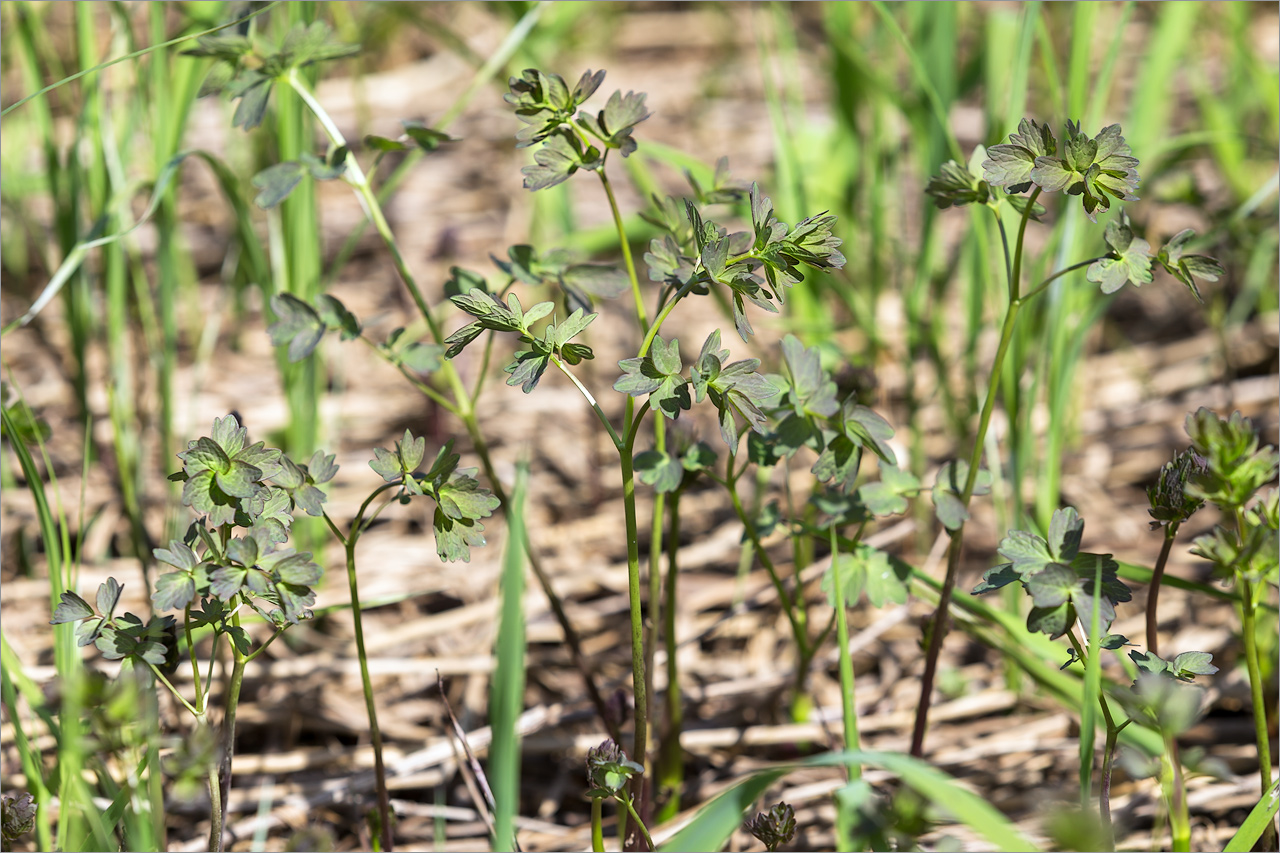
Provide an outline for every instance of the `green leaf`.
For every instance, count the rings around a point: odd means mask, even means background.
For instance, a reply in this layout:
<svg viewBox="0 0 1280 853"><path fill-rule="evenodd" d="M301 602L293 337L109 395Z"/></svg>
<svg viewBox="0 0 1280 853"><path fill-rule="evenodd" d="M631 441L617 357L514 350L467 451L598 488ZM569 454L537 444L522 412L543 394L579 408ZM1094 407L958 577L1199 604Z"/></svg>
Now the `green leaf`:
<svg viewBox="0 0 1280 853"><path fill-rule="evenodd" d="M421 150L428 153L435 152L443 143L459 141L457 139L441 131L430 128L420 121L405 120L401 122L405 133L416 145Z"/></svg>
<svg viewBox="0 0 1280 853"><path fill-rule="evenodd" d="M210 575L210 593L225 601L228 600L241 590L245 583L248 572L248 569L242 566L224 566L219 568Z"/></svg>
<svg viewBox="0 0 1280 853"><path fill-rule="evenodd" d="M1005 187L1010 194L1021 193L1028 189L1033 180L1032 173L1040 158L1056 153L1057 142L1048 126L1025 117L1019 124L1018 131L1011 135L1008 143L993 146L987 150L987 158L982 164L983 178L989 185Z"/></svg>
<svg viewBox="0 0 1280 853"><path fill-rule="evenodd" d="M114 610L118 603L122 592L123 586L117 582L114 577L109 577L104 583L100 584L96 598L99 613L108 620L112 619Z"/></svg>
<svg viewBox="0 0 1280 853"><path fill-rule="evenodd" d="M614 382L614 389L631 396L650 395L650 405L669 419L675 419L681 410L688 410L692 404L687 381L681 372L683 366L679 354L678 341L674 338L669 344L659 336L655 336L649 355L639 358L624 359L618 363L624 374Z"/></svg>
<svg viewBox="0 0 1280 853"><path fill-rule="evenodd" d="M638 453L634 459L634 467L637 477L641 482L654 487L658 493L672 493L681 486L685 472L685 468L678 459L673 458L668 454L652 450Z"/></svg>
<svg viewBox="0 0 1280 853"><path fill-rule="evenodd" d="M195 599L196 593L196 586L194 578L187 572L180 571L162 574L156 580L156 588L151 597L156 610L161 611L179 609L183 609Z"/></svg>
<svg viewBox="0 0 1280 853"><path fill-rule="evenodd" d="M534 155L535 163L521 168L524 177L523 187L533 191L549 188L562 182L584 165L584 155L578 148L576 140L566 133L559 132L551 136Z"/></svg>
<svg viewBox="0 0 1280 853"><path fill-rule="evenodd" d="M1057 563L1048 563L1041 570L1023 575L1023 580L1037 608L1054 608L1070 600L1078 584L1077 575L1067 566Z"/></svg>
<svg viewBox="0 0 1280 853"><path fill-rule="evenodd" d="M974 203L985 204L990 196L990 192L982 178L981 172L976 174L968 167L951 160L942 165L939 173L931 178L926 186L925 193L932 197L935 205L941 210L953 206L961 206ZM985 160L985 149L979 147Z"/></svg>
<svg viewBox="0 0 1280 853"><path fill-rule="evenodd" d="M880 550L860 542L851 552L840 552L824 574L821 587L827 593L828 601L833 607L837 605L834 595L834 581L833 572L839 571L846 606L854 606L865 589L869 601L878 609L890 601L901 604L906 602L911 567Z"/></svg>
<svg viewBox="0 0 1280 853"><path fill-rule="evenodd" d="M908 471L903 471L895 465L879 461L880 481L865 484L858 489L858 496L869 511L878 516L886 516L904 513L908 507L907 497L919 491L921 482Z"/></svg>
<svg viewBox="0 0 1280 853"><path fill-rule="evenodd" d="M277 561L273 561L272 569L278 574L280 581L295 586L311 586L318 582L322 575L322 568L312 560L312 555L309 551L299 553L287 553Z"/></svg>
<svg viewBox="0 0 1280 853"><path fill-rule="evenodd" d="M231 461L228 455L218 443L209 437L202 437L191 444L183 457L186 463L185 468L190 476L207 470L216 473L229 472L231 465Z"/></svg>
<svg viewBox="0 0 1280 853"><path fill-rule="evenodd" d="M1047 543L1050 552L1057 561L1070 562L1076 558L1083 535L1084 522L1073 507L1055 510L1051 519Z"/></svg>
<svg viewBox="0 0 1280 853"><path fill-rule="evenodd" d="M892 467L896 465L896 456L888 441L894 434L894 429L886 420L873 410L850 399L844 404L842 418L844 428L855 436L862 446L870 449L885 463Z"/></svg>
<svg viewBox="0 0 1280 853"><path fill-rule="evenodd" d="M971 590L973 594L982 594L992 590L1001 588L1011 583L1021 581L1022 576L1014 570L1012 563L1003 563L986 571L983 576L982 581Z"/></svg>
<svg viewBox="0 0 1280 853"><path fill-rule="evenodd" d="M1191 651L1178 654L1172 662L1172 671L1179 680L1189 680L1197 675L1211 675L1218 672L1218 667L1212 664L1212 654L1198 651Z"/></svg>
<svg viewBox="0 0 1280 853"><path fill-rule="evenodd" d="M325 326L317 312L310 306L291 294L282 292L271 297L271 309L279 319L267 329L273 345L289 344L288 355L290 362L296 362L308 356L317 346L325 331Z"/></svg>
<svg viewBox="0 0 1280 853"><path fill-rule="evenodd" d="M1043 633L1054 639L1064 634L1071 627L1074 611L1070 603L1064 603L1054 607L1035 607L1030 611L1027 621L1027 629L1034 633Z"/></svg>
<svg viewBox="0 0 1280 853"><path fill-rule="evenodd" d="M226 555L229 559L239 563L245 568L257 564L259 556L259 550L258 543L252 538L234 538L227 544Z"/></svg>
<svg viewBox="0 0 1280 853"><path fill-rule="evenodd" d="M270 209L278 205L289 196L308 173L306 168L301 162L285 161L273 165L256 174L251 180L252 185L260 190L254 202L262 209Z"/></svg>
<svg viewBox="0 0 1280 853"><path fill-rule="evenodd" d="M60 603L55 609L52 619L49 624L54 625L73 622L93 616L94 612L90 605L82 598L73 592L65 591L60 594Z"/></svg>
<svg viewBox="0 0 1280 853"><path fill-rule="evenodd" d="M1111 294L1128 282L1138 286L1152 281L1150 246L1148 242L1133 235L1127 215L1122 211L1118 217L1107 224L1105 235L1106 242L1112 247L1114 256L1095 261L1087 270L1086 279L1100 284L1103 293Z"/></svg>
<svg viewBox="0 0 1280 853"><path fill-rule="evenodd" d="M487 517L500 505L499 500L487 490L482 488L477 480L469 476L459 475L439 487L437 495L437 504L446 516L452 519L477 519Z"/></svg>
<svg viewBox="0 0 1280 853"><path fill-rule="evenodd" d="M171 540L168 549L157 548L153 549L153 556L161 563L189 572L199 563L198 557L190 547L180 540Z"/></svg>
<svg viewBox="0 0 1280 853"><path fill-rule="evenodd" d="M438 556L446 562L470 562L470 547L479 547L484 545L483 525L478 521L466 518L448 518L441 509L437 507L433 525Z"/></svg>

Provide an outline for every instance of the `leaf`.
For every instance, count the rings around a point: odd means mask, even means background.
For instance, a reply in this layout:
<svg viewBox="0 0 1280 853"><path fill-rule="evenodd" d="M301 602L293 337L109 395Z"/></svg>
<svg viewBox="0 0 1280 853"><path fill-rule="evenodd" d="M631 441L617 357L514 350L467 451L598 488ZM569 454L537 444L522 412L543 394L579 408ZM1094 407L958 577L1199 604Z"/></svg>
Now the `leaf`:
<svg viewBox="0 0 1280 853"><path fill-rule="evenodd" d="M683 480L685 469L679 460L667 454L651 450L637 454L634 459L634 466L637 478L643 483L653 486L658 493L670 493L679 488Z"/></svg>
<svg viewBox="0 0 1280 853"><path fill-rule="evenodd" d="M247 568L240 566L224 566L219 568L210 575L210 593L225 601L233 597L244 585L248 572Z"/></svg>
<svg viewBox="0 0 1280 853"><path fill-rule="evenodd" d="M288 357L291 362L296 362L308 356L316 348L324 333L325 327L318 313L310 306L291 294L283 292L273 295L271 301L271 308L278 318L277 322L268 327L268 333L273 344L277 346L289 343Z"/></svg>
<svg viewBox="0 0 1280 853"><path fill-rule="evenodd" d="M491 493L482 487L472 476L456 476L438 489L437 502L440 509L450 519L468 519L473 520L487 517L500 506L500 501Z"/></svg>
<svg viewBox="0 0 1280 853"><path fill-rule="evenodd" d="M55 625L73 622L93 616L94 612L90 605L82 598L73 592L65 591L60 594L60 603L55 609L53 616L49 624Z"/></svg>
<svg viewBox="0 0 1280 853"><path fill-rule="evenodd" d="M1079 580L1074 572L1067 566L1057 563L1048 563L1041 569L1033 573L1025 574L1023 580L1037 608L1053 608L1070 600Z"/></svg>
<svg viewBox="0 0 1280 853"><path fill-rule="evenodd" d="M1108 294L1115 292L1126 283L1132 283L1137 287L1152 280L1150 245L1147 241L1134 236L1130 227L1127 215L1122 211L1118 217L1107 224L1105 235L1106 242L1111 246L1115 257L1104 258L1091 264L1086 273L1087 280L1100 284L1102 292Z"/></svg>
<svg viewBox="0 0 1280 853"><path fill-rule="evenodd" d="M1055 510L1051 519L1047 543L1050 552L1058 561L1069 562L1076 558L1082 538L1084 523L1076 510L1072 507Z"/></svg>
<svg viewBox="0 0 1280 853"><path fill-rule="evenodd" d="M1011 135L1008 143L993 146L987 149L987 159L982 163L983 179L992 186L1002 186L1011 194L1021 193L1028 189L1033 180L1032 173L1037 164L1037 159L1056 153L1057 143L1047 125L1041 124L1032 119L1024 118L1019 123L1018 131Z"/></svg>
<svg viewBox="0 0 1280 853"><path fill-rule="evenodd" d="M1003 563L986 571L983 575L981 582L972 589L972 594L982 594L1005 586L1011 583L1021 581L1022 576L1014 570L1012 563Z"/></svg>
<svg viewBox="0 0 1280 853"><path fill-rule="evenodd" d="M189 573L180 571L162 574L156 580L156 588L151 597L156 610L161 611L179 609L183 609L194 600L196 593L196 586L193 578Z"/></svg>
<svg viewBox="0 0 1280 853"><path fill-rule="evenodd" d="M428 153L435 152L443 143L459 141L457 139L441 131L430 128L420 121L405 120L401 122L405 133L415 144L421 150Z"/></svg>
<svg viewBox="0 0 1280 853"><path fill-rule="evenodd" d="M189 572L199 563L198 557L190 547L180 540L171 540L168 549L157 548L153 549L153 556L161 563Z"/></svg>
<svg viewBox="0 0 1280 853"><path fill-rule="evenodd" d="M907 496L919 491L920 481L908 471L903 471L896 466L880 461L879 466L881 474L879 481L865 484L858 489L858 496L870 512L877 516L888 516L905 512L908 507Z"/></svg>
<svg viewBox="0 0 1280 853"><path fill-rule="evenodd" d="M447 517L438 507L434 517L433 529L435 534L437 551L439 558L448 562L462 561L469 562L471 546L478 547L485 545L484 528L480 522L472 519L456 519Z"/></svg>
<svg viewBox="0 0 1280 853"><path fill-rule="evenodd" d="M896 456L888 441L895 433L893 427L882 417L870 408L850 400L845 403L843 414L843 426L855 436L862 446L871 449L882 461L890 466L896 466Z"/></svg>
<svg viewBox="0 0 1280 853"><path fill-rule="evenodd" d="M282 582L296 586L311 586L318 582L322 575L322 568L312 560L312 555L309 551L287 555L274 564L273 568Z"/></svg>
<svg viewBox="0 0 1280 853"><path fill-rule="evenodd" d="M1191 651L1178 654L1172 662L1172 670L1176 677L1182 680L1190 680L1196 675L1211 675L1218 672L1218 667L1212 664L1212 654L1198 651Z"/></svg>
<svg viewBox="0 0 1280 853"><path fill-rule="evenodd" d="M523 167L521 171L524 176L523 187L532 191L545 189L558 184L565 180L584 164L584 159L573 140L564 133L558 133L549 138L534 155L535 164Z"/></svg>
<svg viewBox="0 0 1280 853"><path fill-rule="evenodd" d="M1045 633L1053 640L1067 632L1072 622L1073 610L1070 603L1064 603L1054 607L1034 607L1030 612L1027 619L1027 629L1034 633Z"/></svg>
<svg viewBox="0 0 1280 853"><path fill-rule="evenodd" d="M270 209L275 207L288 197L308 173L306 168L302 163L294 161L285 161L273 165L256 174L251 180L252 185L260 190L254 202L262 209Z"/></svg>
<svg viewBox="0 0 1280 853"><path fill-rule="evenodd" d="M113 617L113 613L120 599L123 587L114 577L110 577L100 585L97 592L96 600L98 611L106 619L110 621Z"/></svg>

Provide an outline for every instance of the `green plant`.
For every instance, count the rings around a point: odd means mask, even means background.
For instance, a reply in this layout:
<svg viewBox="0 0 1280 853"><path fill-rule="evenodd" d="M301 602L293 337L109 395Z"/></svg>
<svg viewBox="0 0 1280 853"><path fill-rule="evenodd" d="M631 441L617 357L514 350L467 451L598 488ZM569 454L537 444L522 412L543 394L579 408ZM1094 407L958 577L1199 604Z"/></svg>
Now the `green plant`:
<svg viewBox="0 0 1280 853"><path fill-rule="evenodd" d="M307 463L296 462L261 442L249 444L247 430L230 414L214 421L211 434L190 442L179 456L185 465L170 478L183 483L182 501L199 516L182 538L154 551L157 561L171 570L157 577L151 599L156 611L181 611L181 624L172 616L154 616L146 622L131 613L115 614L122 587L112 578L98 589L95 609L75 592L63 591L51 624L75 623L78 645L95 645L107 660L125 660L149 671L193 715L198 731L208 727L209 702L213 694L214 660L225 637L234 662L227 680L217 759L205 767L212 805L209 849L221 850L235 739L236 712L246 667L289 628L312 617L311 606L323 571L310 554L286 547L297 513L323 518L346 550L353 613L359 625L360 607L355 578L355 547L360 535L387 505L424 495L436 502L435 525L437 548L442 559L469 559L469 547L484 544L482 523L498 503L472 476L474 469L458 469L459 457L444 445L425 474L417 471L425 457L425 440L406 433L393 452L376 447L371 466L386 482L367 497L345 535L324 511L325 494L319 488L338 473L333 457L317 451ZM362 633L357 632L357 645L377 764L379 806L384 846L389 850L391 826L378 726ZM189 701L168 680L184 648L193 674L194 697ZM268 637L255 644L248 631L251 613L272 629ZM208 666L202 676L198 644L205 635L212 635ZM375 500L388 491L393 493L370 511Z"/></svg>
<svg viewBox="0 0 1280 853"><path fill-rule="evenodd" d="M1067 635L1071 645L1064 669L1079 661L1084 665L1080 754L1080 810L1087 810L1092 800L1095 710L1100 711L1106 731L1098 810L1108 845L1113 846L1109 798L1111 774L1120 732L1135 719L1143 722L1161 734L1165 748L1165 763L1174 779L1169 797L1175 850L1189 849L1189 826L1183 781L1174 738L1192 725L1199 703L1171 684L1218 672L1210 654L1195 651L1182 653L1169 662L1150 652L1129 652L1132 659L1142 673L1128 690L1115 691L1111 699L1127 711L1129 719L1119 720L1109 704L1108 687L1103 680L1100 657L1102 650L1117 651L1130 644L1125 636L1108 633L1118 604L1131 600L1131 590L1117 576L1118 565L1109 554L1095 554L1079 551L1085 524L1073 507L1055 512L1046 538L1023 530L1012 530L1000 543L999 554L1008 561L988 570L973 592L985 593L1018 581L1033 601L1026 623L1028 631L1046 634L1052 639ZM1084 641L1076 634L1081 628Z"/></svg>
<svg viewBox="0 0 1280 853"><path fill-rule="evenodd" d="M1258 647L1258 609L1268 594L1266 589L1280 585L1280 560L1277 556L1277 537L1280 532L1280 493L1274 487L1261 495L1263 487L1275 480L1280 457L1273 445L1262 445L1251 421L1237 412L1224 419L1204 407L1186 417L1186 428L1194 450L1204 462L1184 486L1188 499L1210 502L1217 506L1232 525L1219 525L1195 541L1192 553L1213 563L1214 578L1235 583L1245 662L1249 680L1262 791L1271 787L1271 764L1266 697L1275 689L1264 681ZM1273 821L1269 819L1262 834L1262 844L1274 847L1276 833Z"/></svg>
<svg viewBox="0 0 1280 853"><path fill-rule="evenodd" d="M1106 254L1065 266L1028 290L1023 290L1024 243L1028 223L1047 212L1038 202L1043 192L1061 191L1079 198L1090 221L1119 201L1134 200L1139 181L1137 163L1117 124L1106 127L1093 138L1082 132L1078 123L1068 121L1060 141L1046 125L1025 117L1007 143L975 150L966 166L950 160L925 188L940 209L956 205L983 205L995 216L1003 250L1007 298L997 351L988 376L988 386L970 456L962 473L934 491L935 511L950 536L947 566L939 605L928 627L926 661L912 739L912 755L922 754L939 651L947 629L948 610L958 571L970 499L984 490L980 465L1005 363L1021 308L1062 276L1087 266L1086 279L1098 284L1104 293L1113 293L1128 282L1137 287L1152 280L1152 262L1161 264L1200 298L1193 276L1214 280L1223 272L1220 263L1202 255L1183 265L1182 248L1191 235L1182 232L1153 256L1148 242L1136 236L1124 211L1106 225L1104 237L1109 249ZM1000 207L1007 203L1017 214L1017 234L1011 251Z"/></svg>

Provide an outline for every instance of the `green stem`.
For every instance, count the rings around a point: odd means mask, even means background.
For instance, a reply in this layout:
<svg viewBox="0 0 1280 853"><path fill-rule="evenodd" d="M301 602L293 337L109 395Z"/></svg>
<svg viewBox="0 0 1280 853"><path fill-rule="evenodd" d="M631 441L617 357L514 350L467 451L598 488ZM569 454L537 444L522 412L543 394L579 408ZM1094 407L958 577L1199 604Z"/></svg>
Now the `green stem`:
<svg viewBox="0 0 1280 853"><path fill-rule="evenodd" d="M615 228L619 236L620 246L631 286L637 317L642 333L649 331L649 322L643 299L635 266L622 218L611 183L606 173L606 169L602 167L596 171L607 197Z"/></svg>
<svg viewBox="0 0 1280 853"><path fill-rule="evenodd" d="M1261 790L1266 791L1271 787L1271 758L1263 679L1261 671L1256 632L1256 612L1252 582L1242 576L1240 580L1241 608L1241 619L1246 665L1250 683L1252 706L1258 755ZM1270 822L1261 840L1269 844L1261 849L1270 849L1275 846L1275 824Z"/></svg>
<svg viewBox="0 0 1280 853"><path fill-rule="evenodd" d="M619 799L625 806L627 811L636 824L647 845L648 850L652 851L657 849L649 832L645 824L629 799L623 797Z"/></svg>
<svg viewBox="0 0 1280 853"><path fill-rule="evenodd" d="M847 605L844 598L842 573L837 566L839 552L835 523L830 527L829 538L832 562L831 573L836 614L836 625L842 704L845 750L860 750L860 742L856 716L854 675L849 647L849 632L847 616ZM847 767L850 781L858 780L861 776L860 764L852 761Z"/></svg>
<svg viewBox="0 0 1280 853"><path fill-rule="evenodd" d="M1111 256L1106 255L1088 259L1069 266L1058 271L1044 280L1032 290L1021 297L1023 302L1025 302L1045 290L1053 281L1066 274L1073 271L1090 265L1098 261L1109 258Z"/></svg>
<svg viewBox="0 0 1280 853"><path fill-rule="evenodd" d="M802 655L807 651L808 645L806 627L803 623L803 618L798 612L770 557L762 546L754 521L748 516L736 489L737 479L741 472L734 472L735 453L729 452L726 463L726 476L723 482L728 490L736 513L743 524L749 541L756 555L766 570L776 590L792 628L798 650Z"/></svg>
<svg viewBox="0 0 1280 853"><path fill-rule="evenodd" d="M161 672L155 664L148 663L148 665L156 677L185 708L196 717L197 720L202 720L205 716L198 708L187 701ZM197 691L199 688L197 677Z"/></svg>
<svg viewBox="0 0 1280 853"><path fill-rule="evenodd" d="M663 640L667 653L666 665L667 683L665 725L659 753L656 788L666 798L654 818L660 825L679 813L683 783L683 752L680 742L683 720L682 696L679 684L678 649L676 622L680 520L679 507L681 488L671 494L667 543L667 571L664 590L665 599L662 611L664 634Z"/></svg>
<svg viewBox="0 0 1280 853"><path fill-rule="evenodd" d="M642 596L639 566L638 528L635 499L634 458L634 442L641 415L635 418L626 441L620 452L620 465L622 475L628 563L628 586L632 667L635 714L632 759L643 766L647 766L647 699L646 690Z"/></svg>
<svg viewBox="0 0 1280 853"><path fill-rule="evenodd" d="M551 355L551 362L565 374L585 398L608 433L615 446L621 451L626 443L618 434L592 394L577 378L567 365L562 362L558 357Z"/></svg>
<svg viewBox="0 0 1280 853"><path fill-rule="evenodd" d="M527 526L523 526L524 546L525 555L530 568L539 584L563 633L572 661L582 677L589 697L601 721L615 742L621 742L622 738L617 721L611 713L592 675L592 670L583 651L580 639L568 617L559 596L555 591L530 539ZM470 413L462 419L478 455L493 494L505 508L508 504L508 497L495 469L474 414Z"/></svg>
<svg viewBox="0 0 1280 853"><path fill-rule="evenodd" d="M595 796L592 800L591 809L591 827L592 849L593 853L604 853L605 849L603 834L603 799Z"/></svg>
<svg viewBox="0 0 1280 853"><path fill-rule="evenodd" d="M222 724L221 741L221 757L219 773L219 798L214 808L219 814L213 827L211 827L210 848L214 853L222 853L222 829L225 823L226 809L229 798L235 740L236 717L239 699L243 681L246 659L232 642L230 647L234 662L227 690L225 715ZM232 614L232 627L240 628L240 620L238 612Z"/></svg>
<svg viewBox="0 0 1280 853"><path fill-rule="evenodd" d="M208 785L211 801L211 821L209 845L210 851L221 851L221 841L224 819L224 810L222 805L221 790L218 775L218 767L212 763L208 766Z"/></svg>
<svg viewBox="0 0 1280 853"><path fill-rule="evenodd" d="M661 562L663 554L664 526L666 511L666 494L656 491L651 516L650 539L648 570L648 602L645 639L645 670L647 679L646 694L651 704L647 712L648 719L653 719L654 674L657 640L661 627L661 609L662 605L661 584ZM666 452L666 419L660 415L653 421L655 451Z"/></svg>
<svg viewBox="0 0 1280 853"><path fill-rule="evenodd" d="M1185 794L1183 774L1181 764L1177 757L1176 745L1172 738L1166 739L1165 752L1162 761L1164 773L1170 781L1172 790L1165 790L1169 803L1169 817L1171 837L1171 850L1175 853L1188 853L1190 849L1190 822Z"/></svg>
<svg viewBox="0 0 1280 853"><path fill-rule="evenodd" d="M969 470L961 499L966 509L972 497L983 452L985 437L994 409L1004 362L1012 339L1017 317L1023 302L1020 296L1020 287L1025 231L1033 206L1041 191L1038 186L1030 196L1019 225L1015 246L1012 272L1009 282L1009 305L1002 325L1000 341L988 380L988 387L969 461ZM911 754L916 757L922 756L930 702L940 649L947 629L947 616L956 581L963 542L964 522L953 532L949 546L947 567L937 608L932 619L920 696L913 728Z"/></svg>

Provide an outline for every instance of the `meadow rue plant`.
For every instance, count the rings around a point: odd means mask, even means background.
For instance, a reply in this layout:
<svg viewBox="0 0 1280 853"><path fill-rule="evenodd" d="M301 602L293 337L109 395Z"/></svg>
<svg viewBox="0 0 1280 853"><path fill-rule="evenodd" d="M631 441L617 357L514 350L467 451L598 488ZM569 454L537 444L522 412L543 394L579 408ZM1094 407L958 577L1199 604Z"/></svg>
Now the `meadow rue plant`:
<svg viewBox="0 0 1280 853"><path fill-rule="evenodd" d="M1152 280L1152 263L1159 262L1201 299L1192 276L1215 279L1223 268L1209 257L1179 267L1182 248L1193 235L1182 233L1153 256L1148 242L1136 236L1124 210L1108 223L1103 234L1109 253L1063 267L1030 289L1023 289L1024 242L1028 223L1048 213L1038 201L1044 193L1063 191L1069 196L1079 196L1089 221L1111 208L1113 201L1133 201L1140 182L1138 163L1117 125L1108 126L1092 138L1080 130L1079 122L1067 121L1062 139L1055 137L1048 125L1025 117L1006 143L975 151L966 166L950 160L924 189L939 208L979 204L991 211L1002 239L1008 302L971 452L964 468L944 467L933 490L936 515L950 536L947 566L937 609L926 631L926 661L912 739L912 755L921 756L941 644L946 634L948 611L958 571L969 501L990 486L990 476L980 466L1004 364L1022 306L1067 273L1087 267L1086 277L1109 295L1128 283L1139 286ZM1069 564L1049 550L1034 549L1035 560L1043 556L1058 567L1034 582L1038 603L1037 614L1050 634L1061 634L1069 623L1077 596L1089 597L1087 591L1073 592ZM1002 584L1023 577L1017 567L1036 566L1015 560L983 581ZM1018 214L1018 227L1011 247L1000 208L1007 202ZM1066 540L1053 541L1052 548L1070 548ZM1105 597L1099 606L1111 609L1115 600Z"/></svg>
<svg viewBox="0 0 1280 853"><path fill-rule="evenodd" d="M1184 838L1189 826L1183 781L1174 738L1190 726L1199 703L1188 693L1178 690L1167 682L1190 682L1197 676L1217 673L1210 654L1196 651L1180 653L1173 661L1165 661L1153 652L1130 651L1129 656L1141 674L1130 688L1107 692L1098 658L1103 649L1118 652L1130 643L1124 635L1107 633L1116 616L1116 606L1132 599L1131 589L1117 577L1118 564L1111 556L1080 551L1084 522L1073 507L1055 511L1046 538L1022 529L1011 531L1001 542L997 552L1008 561L988 570L972 592L982 594L1018 581L1033 601L1026 622L1029 631L1057 638L1066 635L1072 645L1063 670L1080 661L1085 667L1081 753L1081 810L1089 808L1091 795L1093 740L1093 704L1096 698L1106 729L1098 811L1109 846L1113 846L1109 797L1111 777L1120 732L1135 719L1163 734L1165 748L1164 765L1172 776L1169 808L1176 839ZM1129 718L1118 721L1108 701L1116 702Z"/></svg>
<svg viewBox="0 0 1280 853"><path fill-rule="evenodd" d="M236 708L246 665L264 652L287 628L309 619L323 568L307 553L286 547L297 511L324 519L347 551L355 618L359 622L358 594L354 587L354 546L360 535L386 505L424 495L436 502L435 529L438 553L443 560L468 560L471 547L485 544L480 518L490 516L498 501L473 478L474 469L460 469L450 442L440 449L426 474L417 471L425 458L425 440L407 431L393 451L377 448L369 465L385 481L365 501L345 536L324 511L325 496L319 486L332 480L338 469L332 456L319 451L306 463L297 462L261 442L249 444L248 432L233 414L215 420L210 435L191 441L179 455L184 467L170 478L184 483L182 501L199 516L183 537L153 551L156 561L169 570L157 577L151 599L156 611L179 611L182 619L158 614L146 622L131 613L116 615L123 588L113 577L99 587L95 608L74 592L63 592L51 624L75 623L78 645L95 645L107 660L125 660L150 671L196 719L198 732L206 729L216 650L224 636L233 655L218 757L204 751L212 810L210 849L221 850L234 739ZM192 670L195 694L189 701L168 680L184 647ZM212 628L214 643L207 672L202 676L193 631ZM267 639L255 645L243 619L250 610L273 629ZM370 687L366 692L374 741L381 747ZM385 770L377 756L379 796L386 809ZM370 685L361 636L359 654L365 685ZM370 513L372 501L388 491L392 494Z"/></svg>

